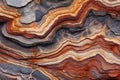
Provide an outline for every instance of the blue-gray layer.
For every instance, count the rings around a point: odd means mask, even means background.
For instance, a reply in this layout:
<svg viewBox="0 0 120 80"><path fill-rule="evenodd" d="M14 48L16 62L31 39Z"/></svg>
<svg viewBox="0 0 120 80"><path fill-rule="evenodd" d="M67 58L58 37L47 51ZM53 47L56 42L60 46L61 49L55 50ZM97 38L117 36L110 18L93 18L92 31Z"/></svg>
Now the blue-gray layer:
<svg viewBox="0 0 120 80"><path fill-rule="evenodd" d="M25 23L26 24L31 23L35 21L37 22L41 21L42 17L46 14L52 9L62 7L66 7L70 5L73 1L74 0L40 0L40 3L37 3L33 2L24 7L19 9L19 11L22 15L22 16L20 20L21 23Z"/></svg>
<svg viewBox="0 0 120 80"><path fill-rule="evenodd" d="M30 68L27 68L20 66L12 64L4 64L0 63L0 67L3 69L8 71L8 73L14 74L18 75L16 74L23 74L28 75L32 72Z"/></svg>
<svg viewBox="0 0 120 80"><path fill-rule="evenodd" d="M27 68L20 66L12 64L4 64L0 63L0 73L1 71L0 75L1 77L0 78L2 78L10 80L14 80L15 79L10 79L10 77L6 77L6 75L19 76L22 80L26 80L30 75L30 73L33 71L29 68Z"/></svg>
<svg viewBox="0 0 120 80"><path fill-rule="evenodd" d="M31 74L32 78L34 78L36 80L51 80L49 78L39 71L37 70L36 69L33 73L32 70L29 68L28 68L16 65L12 64L4 64L0 63L0 79L7 80L16 80L16 78L12 78L5 76L7 75L18 76L23 80L27 80Z"/></svg>
<svg viewBox="0 0 120 80"><path fill-rule="evenodd" d="M61 40L65 38L67 39L71 37L71 39L79 39L81 35L82 36L85 36L90 34L92 32L88 30L88 31L85 29L89 29L90 23L94 20L95 20L102 23L102 24L106 24L111 31L112 31L109 35L113 36L114 35L118 36L119 35L116 35L120 33L119 26L120 20L116 20L111 17L111 16L107 14L103 15L104 14L100 15L99 14L97 15L93 14L93 12L90 12L86 18L82 25L73 26L75 27L73 28L65 28L68 26L64 25L61 25L61 28L55 31L55 30L49 34L48 35L47 37L42 39L38 38L34 38L28 39L24 37L19 35L20 36L15 36L7 33L5 28L3 27L2 26L2 31L0 31L0 41L4 44L9 47L11 47L19 51L23 52L27 54L31 53L31 48L35 48L37 52L38 51L39 52L41 48L44 52L44 50L51 50L58 46L59 45ZM114 25L109 25L111 24L107 22L111 22L108 20L110 20L114 21ZM97 25L96 23L93 25Z"/></svg>
<svg viewBox="0 0 120 80"><path fill-rule="evenodd" d="M109 18L107 22L107 26L109 27L112 32L114 32L115 35L119 35L120 37L120 20L113 19Z"/></svg>
<svg viewBox="0 0 120 80"><path fill-rule="evenodd" d="M73 1L74 0L41 0L39 5L45 9L46 11L43 12L42 9L38 10L36 10L36 21L40 21L42 18L42 16L46 14L49 10L60 7L66 7L70 5Z"/></svg>
<svg viewBox="0 0 120 80"><path fill-rule="evenodd" d="M37 70L32 73L32 77L36 79L34 80L51 80L49 78L39 71Z"/></svg>

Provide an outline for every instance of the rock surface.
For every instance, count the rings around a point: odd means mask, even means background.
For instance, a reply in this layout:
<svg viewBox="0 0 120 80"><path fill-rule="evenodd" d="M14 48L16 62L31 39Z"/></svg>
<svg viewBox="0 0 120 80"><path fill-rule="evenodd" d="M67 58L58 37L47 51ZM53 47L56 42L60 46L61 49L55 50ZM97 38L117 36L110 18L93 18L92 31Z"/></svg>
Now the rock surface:
<svg viewBox="0 0 120 80"><path fill-rule="evenodd" d="M6 0L7 4L14 7L22 7L26 5L33 0Z"/></svg>
<svg viewBox="0 0 120 80"><path fill-rule="evenodd" d="M119 0L32 0L29 2L21 5L19 0L9 0L13 5L6 5L5 0L1 0L0 3L0 80L120 80L120 18L120 5ZM26 0L21 0L23 2Z"/></svg>

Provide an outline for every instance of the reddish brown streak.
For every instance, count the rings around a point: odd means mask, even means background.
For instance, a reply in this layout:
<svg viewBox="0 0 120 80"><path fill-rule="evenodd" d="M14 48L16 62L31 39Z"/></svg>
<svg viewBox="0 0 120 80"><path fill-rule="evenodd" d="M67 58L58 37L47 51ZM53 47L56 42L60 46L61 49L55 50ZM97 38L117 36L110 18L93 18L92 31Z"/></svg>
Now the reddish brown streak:
<svg viewBox="0 0 120 80"><path fill-rule="evenodd" d="M69 76L68 77L72 76L71 77L73 78L69 80L83 80L84 77L86 77L90 79L90 80L92 79L96 79L94 78L96 77L92 76L91 71L96 71L100 74L99 75L101 75L101 79L106 79L110 77L113 78L111 77L115 77L119 79L120 75L120 66L116 64L110 64L106 62L103 58L98 55L95 57L94 57L84 60L80 62L75 61L72 59L71 58L67 59L60 63L56 64L43 66L47 71L55 75L56 76L58 76L64 79L65 79L65 76L63 76L66 72ZM105 71L102 65L104 65L106 70ZM95 74L97 75L99 74ZM99 79L98 77L97 79ZM115 73L112 73L113 72ZM55 73L57 74L54 74Z"/></svg>
<svg viewBox="0 0 120 80"><path fill-rule="evenodd" d="M85 14L86 11L87 13L91 10L89 10L90 7L94 7L97 11L99 10L103 11L107 13L112 13L113 14L120 15L120 11L119 13L120 9L120 7L118 7L120 6L116 7L111 8L113 7L107 7L101 3L93 0L89 0L86 4L83 5L81 9L77 14L75 17L68 15L60 17L57 21L56 19L56 21L51 27L48 31L46 31L45 35L39 36L38 36L34 34L29 34L25 32L20 33L22 32L18 33L19 32L15 33L11 31L11 26L10 25L12 24L8 23L7 26L6 24L8 33L16 35L22 35L26 37L27 38L35 38L33 37L40 38L45 38L50 32L56 28L57 28L57 29L61 27L60 25L64 25L69 22L71 23L75 23L83 20L84 22L84 20L87 15L88 14ZM72 25L71 27L73 27ZM92 8L91 9L92 11Z"/></svg>
<svg viewBox="0 0 120 80"><path fill-rule="evenodd" d="M120 56L120 45L114 43L109 41L105 41L103 36L97 36L96 38L91 40L92 41L94 41L92 43L84 45L85 46L78 46L68 45L63 48L63 49L58 52L48 56L40 58L40 59L47 58L52 58L57 57L61 55L70 50L79 51L83 51L95 46L99 45L100 47L106 50L113 52L115 55ZM34 59L30 59L30 61L34 61L33 62L37 60L38 58Z"/></svg>
<svg viewBox="0 0 120 80"><path fill-rule="evenodd" d="M15 52L7 50L8 49L4 49L1 45L0 47L0 54L5 54L3 55L8 56L15 59L24 59L24 57L15 53ZM0 57L4 57L2 56L0 56Z"/></svg>
<svg viewBox="0 0 120 80"><path fill-rule="evenodd" d="M63 49L58 52L48 56L40 58L39 59L48 58L52 58L57 57L61 55L70 50L79 51L83 51L95 46L98 45L102 48L109 51L113 52L115 55L120 56L120 52L119 48L120 50L120 45L114 43L109 41L105 41L103 36L98 36L94 39L92 39L93 42L89 44L87 44L83 46L78 46L68 45L63 48ZM22 56L12 52L12 54L10 51L4 50L2 47L1 49L2 53L6 54L7 55L13 57L11 58L20 59L26 59L22 57ZM32 61L33 62L37 60L38 58L34 58L36 57L32 58L28 58L28 61Z"/></svg>

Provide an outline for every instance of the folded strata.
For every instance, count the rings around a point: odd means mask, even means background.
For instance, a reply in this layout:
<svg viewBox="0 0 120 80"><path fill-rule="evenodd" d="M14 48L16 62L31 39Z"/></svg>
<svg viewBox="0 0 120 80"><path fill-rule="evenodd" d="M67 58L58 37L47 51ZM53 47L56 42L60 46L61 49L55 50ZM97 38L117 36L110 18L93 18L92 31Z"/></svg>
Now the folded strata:
<svg viewBox="0 0 120 80"><path fill-rule="evenodd" d="M0 79L5 80L120 80L120 1L116 0L110 1L112 0L1 0L0 3Z"/></svg>

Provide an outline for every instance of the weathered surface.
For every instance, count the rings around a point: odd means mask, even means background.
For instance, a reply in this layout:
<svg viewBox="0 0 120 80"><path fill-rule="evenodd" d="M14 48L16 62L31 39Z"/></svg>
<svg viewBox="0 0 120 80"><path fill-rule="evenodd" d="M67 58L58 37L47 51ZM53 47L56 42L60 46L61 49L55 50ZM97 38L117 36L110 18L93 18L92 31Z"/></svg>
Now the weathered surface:
<svg viewBox="0 0 120 80"><path fill-rule="evenodd" d="M60 0L1 0L0 3L0 79L3 80L120 80L120 1L118 0Z"/></svg>

